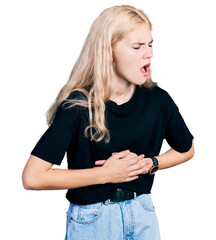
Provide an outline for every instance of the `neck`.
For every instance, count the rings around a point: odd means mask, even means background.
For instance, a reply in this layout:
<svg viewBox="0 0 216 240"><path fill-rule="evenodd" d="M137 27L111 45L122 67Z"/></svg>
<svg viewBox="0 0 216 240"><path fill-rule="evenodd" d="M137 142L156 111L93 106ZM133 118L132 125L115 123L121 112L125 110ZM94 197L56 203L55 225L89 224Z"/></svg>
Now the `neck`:
<svg viewBox="0 0 216 240"><path fill-rule="evenodd" d="M130 100L134 93L136 85L131 83L125 82L123 82L113 81L112 86L112 92L110 98L110 100L114 101L119 104L121 104Z"/></svg>

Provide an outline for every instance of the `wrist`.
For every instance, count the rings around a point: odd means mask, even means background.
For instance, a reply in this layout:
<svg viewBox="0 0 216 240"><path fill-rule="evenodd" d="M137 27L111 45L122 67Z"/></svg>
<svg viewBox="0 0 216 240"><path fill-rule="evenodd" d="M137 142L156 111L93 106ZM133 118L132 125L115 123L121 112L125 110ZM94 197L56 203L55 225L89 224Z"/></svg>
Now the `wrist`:
<svg viewBox="0 0 216 240"><path fill-rule="evenodd" d="M105 168L103 167L105 166L100 166L92 168L95 169L95 176L97 176L97 184L105 184L109 182L109 176Z"/></svg>
<svg viewBox="0 0 216 240"><path fill-rule="evenodd" d="M159 168L159 162L157 158L155 157L150 157L152 161L152 166L149 172L151 175L155 174L156 170L157 172Z"/></svg>

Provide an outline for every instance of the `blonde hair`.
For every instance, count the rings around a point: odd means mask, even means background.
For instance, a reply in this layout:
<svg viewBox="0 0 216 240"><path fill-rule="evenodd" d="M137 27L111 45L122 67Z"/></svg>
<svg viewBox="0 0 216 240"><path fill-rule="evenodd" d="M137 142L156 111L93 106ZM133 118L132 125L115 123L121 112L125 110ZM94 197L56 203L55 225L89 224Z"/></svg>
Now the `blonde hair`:
<svg viewBox="0 0 216 240"><path fill-rule="evenodd" d="M92 25L81 52L73 68L68 81L60 91L56 99L47 112L47 120L48 124L52 123L55 117L56 112L61 103L66 100L70 93L74 91L81 91L86 96L87 100L83 99L76 99L68 100L71 104L71 106L77 105L87 107L89 112L89 126L86 127L85 132L85 137L89 137L93 140L98 142L105 138L106 143L110 141L110 135L105 123L105 102L108 101L111 95L111 82L114 76L113 49L116 43L124 38L127 33L133 30L133 27L137 24L142 24L144 23L148 25L150 30L152 30L152 25L147 16L140 10L128 5L121 5L112 7L105 10L96 18ZM151 80L151 76L149 76L143 85L147 88L158 85Z"/></svg>

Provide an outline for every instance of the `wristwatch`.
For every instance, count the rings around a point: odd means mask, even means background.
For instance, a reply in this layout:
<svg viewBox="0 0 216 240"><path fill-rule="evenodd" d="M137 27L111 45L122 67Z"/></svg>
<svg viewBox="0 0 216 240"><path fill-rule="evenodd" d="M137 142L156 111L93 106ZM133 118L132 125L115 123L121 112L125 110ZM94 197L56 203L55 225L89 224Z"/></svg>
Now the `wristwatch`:
<svg viewBox="0 0 216 240"><path fill-rule="evenodd" d="M149 172L151 175L155 174L155 173L159 168L158 160L154 157L149 157L152 159L153 165Z"/></svg>

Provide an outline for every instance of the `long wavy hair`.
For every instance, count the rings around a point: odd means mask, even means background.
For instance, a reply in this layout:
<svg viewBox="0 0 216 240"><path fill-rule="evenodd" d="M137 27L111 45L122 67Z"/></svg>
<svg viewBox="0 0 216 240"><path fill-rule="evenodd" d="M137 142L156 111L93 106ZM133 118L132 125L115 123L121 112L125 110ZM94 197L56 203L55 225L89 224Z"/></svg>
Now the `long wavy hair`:
<svg viewBox="0 0 216 240"><path fill-rule="evenodd" d="M77 105L88 108L89 116L89 124L85 129L84 135L91 138L91 140L98 142L104 139L107 144L110 140L110 136L109 131L106 126L105 113L105 104L109 99L111 95L111 83L115 72L113 56L113 49L118 41L122 40L127 33L133 30L134 25L146 23L151 31L152 29L152 25L147 16L141 10L128 5L122 5L120 6L115 6L104 10L95 20L92 25L80 54L73 68L68 81L60 91L55 100L47 112L47 121L49 125L53 122L58 108L63 101L67 99L70 93L74 91L81 91L86 97L86 99L74 99L70 100L70 107ZM143 86L146 88L150 88L158 84L153 82L150 74Z"/></svg>

